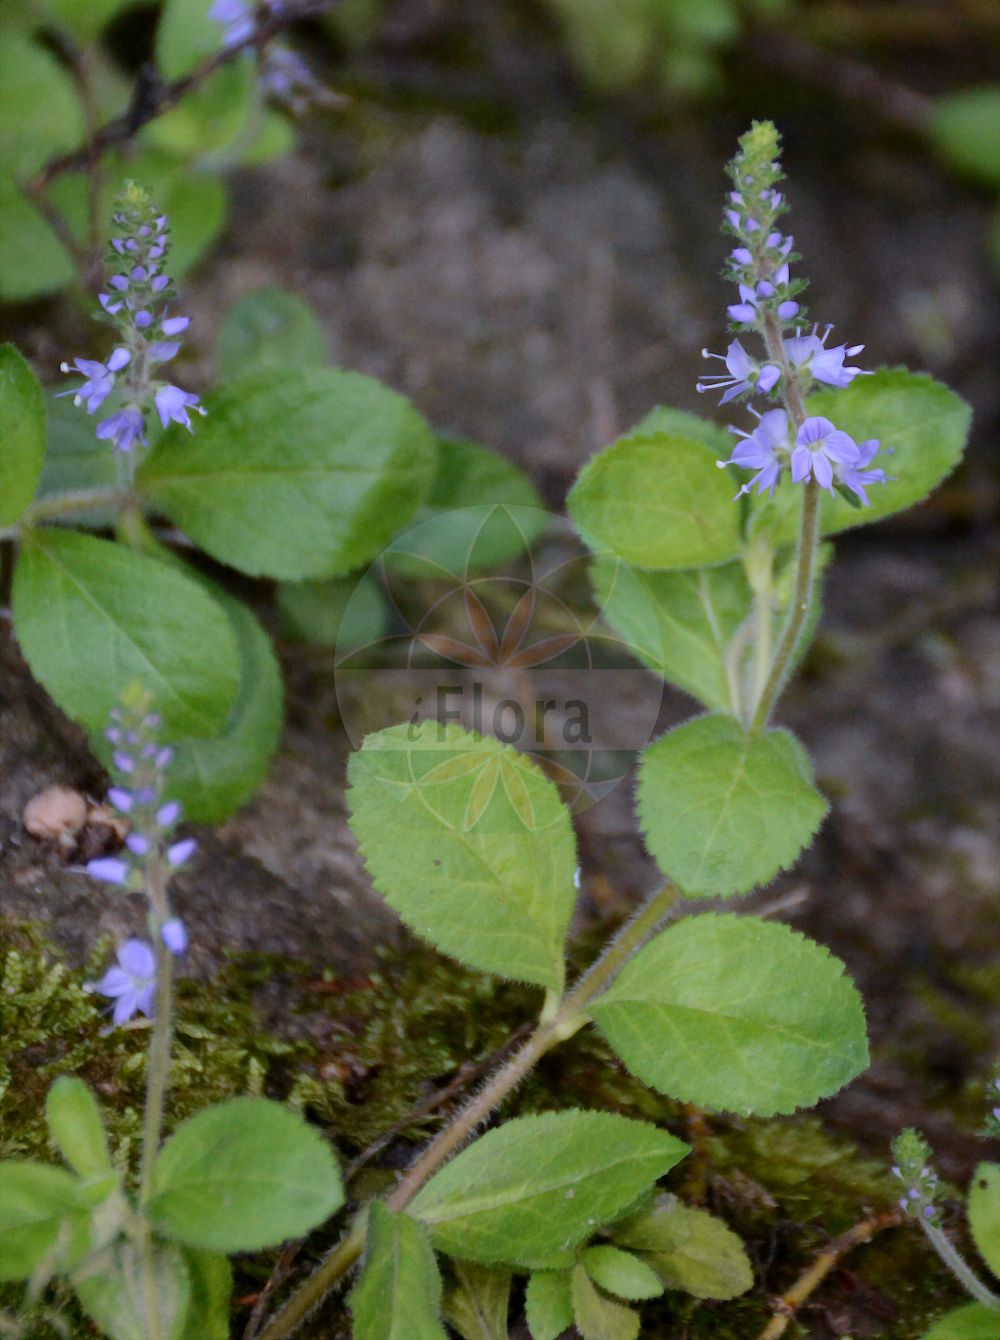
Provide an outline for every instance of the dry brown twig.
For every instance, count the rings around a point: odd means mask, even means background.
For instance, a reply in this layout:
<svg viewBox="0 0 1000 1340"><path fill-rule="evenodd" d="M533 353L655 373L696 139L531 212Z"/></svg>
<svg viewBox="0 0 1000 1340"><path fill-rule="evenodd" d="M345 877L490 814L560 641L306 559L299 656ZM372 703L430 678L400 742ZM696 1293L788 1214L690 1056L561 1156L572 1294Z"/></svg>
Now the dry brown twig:
<svg viewBox="0 0 1000 1340"><path fill-rule="evenodd" d="M85 284L89 282L93 259L88 249L77 240L62 214L48 196L47 189L55 179L67 172L85 171L92 176L98 171L103 158L110 150L130 142L146 125L174 107L188 94L199 88L220 69L237 59L247 50L263 51L273 39L297 22L315 16L332 7L336 0L299 0L278 10L260 6L252 35L239 42L219 49L187 74L166 82L153 64L143 65L138 71L129 104L124 112L95 127L88 112L86 140L79 148L52 158L21 186L24 193L43 216L74 261ZM80 54L74 50L67 54L78 78L82 82L85 72Z"/></svg>
<svg viewBox="0 0 1000 1340"><path fill-rule="evenodd" d="M771 1320L756 1340L779 1340L795 1317L797 1311L810 1297L846 1254L858 1246L868 1242L877 1233L900 1224L903 1217L898 1210L880 1213L863 1220L837 1237L819 1253L790 1289L772 1302L774 1314Z"/></svg>

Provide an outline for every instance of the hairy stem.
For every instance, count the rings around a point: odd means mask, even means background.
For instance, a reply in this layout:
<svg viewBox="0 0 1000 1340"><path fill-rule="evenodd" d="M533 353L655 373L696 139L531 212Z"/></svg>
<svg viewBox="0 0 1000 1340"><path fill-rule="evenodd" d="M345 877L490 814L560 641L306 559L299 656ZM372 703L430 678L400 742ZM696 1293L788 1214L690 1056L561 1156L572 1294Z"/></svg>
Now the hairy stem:
<svg viewBox="0 0 1000 1340"><path fill-rule="evenodd" d="M983 1283L964 1259L941 1228L929 1221L921 1218L919 1222L925 1234L940 1258L975 1301L992 1310L1000 1311L1000 1296L994 1293Z"/></svg>
<svg viewBox="0 0 1000 1340"><path fill-rule="evenodd" d="M751 731L758 732L765 726L787 678L799 639L807 623L812 599L819 531L819 486L811 476L804 484L795 586L788 620L765 683L758 699L751 723Z"/></svg>
<svg viewBox="0 0 1000 1340"><path fill-rule="evenodd" d="M154 1164L160 1147L164 1104L169 1081L173 1027L172 975L173 964L172 956L162 937L161 928L167 918L166 875L161 862L155 862L149 870L147 889L151 910L149 919L156 958L156 984L154 1018L147 1067L147 1081L140 1177L139 1204L144 1205L152 1194Z"/></svg>
<svg viewBox="0 0 1000 1340"><path fill-rule="evenodd" d="M496 1071L489 1081L424 1150L385 1201L388 1208L398 1212L408 1205L435 1172L468 1141L478 1126L502 1103L548 1051L573 1035L588 1022L586 1007L609 985L631 957L663 921L680 895L675 886L669 883L652 896L616 936L565 997L551 1020L540 1024L522 1046ZM292 1334L359 1258L364 1248L364 1227L359 1215L341 1241L260 1335L260 1340L282 1340Z"/></svg>

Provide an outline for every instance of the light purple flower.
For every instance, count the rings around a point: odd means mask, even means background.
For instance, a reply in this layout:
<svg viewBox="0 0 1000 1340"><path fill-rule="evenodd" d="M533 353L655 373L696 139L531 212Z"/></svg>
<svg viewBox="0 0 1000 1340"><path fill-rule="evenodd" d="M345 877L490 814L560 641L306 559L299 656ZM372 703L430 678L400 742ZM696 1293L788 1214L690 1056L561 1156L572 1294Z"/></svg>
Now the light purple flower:
<svg viewBox="0 0 1000 1340"><path fill-rule="evenodd" d="M188 940L186 929L182 921L176 918L172 918L164 923L161 928L161 935L163 942L169 951L175 955L181 955L187 950Z"/></svg>
<svg viewBox="0 0 1000 1340"><path fill-rule="evenodd" d="M788 264L784 263L779 266L770 279L761 279L753 286L743 283L739 284L740 302L729 306L727 310L732 320L743 323L754 323L761 314L761 303L775 298L781 288L787 287L790 278ZM789 320L799 312L799 304L793 300L787 299L780 302L775 309L780 320Z"/></svg>
<svg viewBox="0 0 1000 1340"><path fill-rule="evenodd" d="M150 839L142 833L135 832L129 834L125 840L125 844L129 851L135 855L141 857L147 855L151 847Z"/></svg>
<svg viewBox="0 0 1000 1340"><path fill-rule="evenodd" d="M815 334L795 336L784 341L785 352L793 367L805 369L816 380L835 387L844 388L858 375L873 375L860 368L844 366L845 357L854 356L863 351L863 344L848 347L843 344L827 350L825 343L833 327L827 327L822 339Z"/></svg>
<svg viewBox="0 0 1000 1340"><path fill-rule="evenodd" d="M161 329L164 335L171 336L181 333L186 330L190 323L190 318L182 316L175 316L173 317L166 317L161 323Z"/></svg>
<svg viewBox="0 0 1000 1340"><path fill-rule="evenodd" d="M852 464L837 466L836 473L837 481L854 492L865 506L870 505L865 489L872 484L888 482L891 478L879 467L868 469L870 464L878 452L880 444L876 438L857 444L858 459Z"/></svg>
<svg viewBox="0 0 1000 1340"><path fill-rule="evenodd" d="M157 811L156 818L158 824L163 828L168 828L176 824L180 816L181 807L177 801L170 801L165 804Z"/></svg>
<svg viewBox="0 0 1000 1340"><path fill-rule="evenodd" d="M114 388L115 374L129 362L131 356L125 348L116 348L106 363L87 359L74 359L73 364L63 362L60 366L64 373L78 373L86 379L76 390L58 393L62 395L73 395L75 405L85 404L87 414L93 414L102 405Z"/></svg>
<svg viewBox="0 0 1000 1340"><path fill-rule="evenodd" d="M208 17L223 26L222 47L227 48L239 44L247 40L253 35L255 28L255 19L251 7L243 0L214 0L208 10Z"/></svg>
<svg viewBox="0 0 1000 1340"><path fill-rule="evenodd" d="M95 434L101 440L112 439L116 449L125 452L130 451L136 440L145 445L147 441L144 417L140 411L133 406L120 410L98 423Z"/></svg>
<svg viewBox="0 0 1000 1340"><path fill-rule="evenodd" d="M138 1012L152 1016L155 987L155 955L148 942L138 939L128 939L117 952L118 967L110 968L101 980L92 986L93 990L115 1001L113 1016L114 1024L121 1025Z"/></svg>
<svg viewBox="0 0 1000 1340"><path fill-rule="evenodd" d="M748 493L755 483L759 495L766 489L771 497L782 468L787 460L790 449L787 414L784 409L774 409L763 414L756 429L750 435L737 429L731 430L743 439L734 448L730 460L717 462L719 466L735 465L741 468L756 470L757 474L739 489L736 498Z"/></svg>
<svg viewBox="0 0 1000 1340"><path fill-rule="evenodd" d="M150 345L148 352L148 358L151 363L160 363L171 361L179 351L181 346L179 341L157 341Z"/></svg>
<svg viewBox="0 0 1000 1340"><path fill-rule="evenodd" d="M163 427L166 428L170 422L176 422L193 432L188 412L189 408L203 415L206 411L200 406L198 397L168 383L155 394L155 404Z"/></svg>
<svg viewBox="0 0 1000 1340"><path fill-rule="evenodd" d="M181 840L168 848L167 855L168 863L175 867L185 863L196 850L197 844L195 840L190 838Z"/></svg>
<svg viewBox="0 0 1000 1340"><path fill-rule="evenodd" d="M114 807L122 813L127 813L132 809L134 802L134 798L130 791L124 788L111 786L107 794L108 799Z"/></svg>
<svg viewBox="0 0 1000 1340"><path fill-rule="evenodd" d="M99 858L88 861L86 867L86 873L92 877L108 883L122 885L127 882L130 871L128 863L118 858Z"/></svg>
<svg viewBox="0 0 1000 1340"><path fill-rule="evenodd" d="M728 374L713 374L699 381L696 388L699 393L711 390L724 391L719 404L724 404L741 395L756 390L767 392L771 390L780 378L780 370L772 364L761 365L749 356L739 341L735 340L729 345L726 355L714 354L707 350L702 351L702 357L719 359L725 362Z"/></svg>
<svg viewBox="0 0 1000 1340"><path fill-rule="evenodd" d="M837 429L831 421L819 415L805 419L796 437L796 444L791 457L791 472L793 481L797 483L807 480L811 474L821 487L833 491L834 468L838 466L854 466L858 460L858 446L847 433Z"/></svg>

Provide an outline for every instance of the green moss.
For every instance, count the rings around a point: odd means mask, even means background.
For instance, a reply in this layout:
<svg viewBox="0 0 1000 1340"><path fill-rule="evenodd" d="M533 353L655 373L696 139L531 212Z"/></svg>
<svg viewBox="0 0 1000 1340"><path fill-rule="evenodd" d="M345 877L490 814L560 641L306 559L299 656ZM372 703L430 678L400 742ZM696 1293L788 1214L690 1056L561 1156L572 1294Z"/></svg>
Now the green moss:
<svg viewBox="0 0 1000 1340"><path fill-rule="evenodd" d="M539 992L465 970L418 944L385 956L364 980L312 979L296 963L260 956L233 958L210 983L181 982L178 991L178 1041L170 1102L170 1124L224 1096L262 1091L303 1108L325 1128L347 1164L376 1139L380 1146L351 1188L356 1196L378 1192L407 1157L407 1145L427 1139L484 1073L478 1059L492 1056L538 1012ZM754 1294L726 1303L698 1302L676 1294L643 1309L643 1336L650 1340L745 1340L761 1331L769 1315L768 1296L787 1288L835 1234L894 1201L894 1184L883 1165L861 1157L850 1143L831 1133L813 1116L765 1122L711 1118L705 1147L708 1205L746 1239L752 1257L766 1272ZM73 1072L90 1082L102 1101L117 1156L124 1166L133 1162L144 1083L146 1028L109 1029L99 1003L82 988L108 963L109 946L99 945L83 971L70 971L36 928L0 925L0 1036L8 1041L0 1057L0 1157L52 1157L43 1123L44 1094L57 1074ZM822 1288L817 1299L861 1328L867 1299L881 1340L917 1340L928 1322L961 1297L918 1233L899 1228L858 1249ZM686 1135L684 1110L626 1075L596 1031L588 1028L546 1059L511 1099L509 1114L579 1105L606 1108L657 1121ZM273 1254L241 1260L237 1296L254 1293L271 1271ZM93 1336L68 1299L57 1306L70 1340ZM341 1304L319 1311L305 1340L328 1337ZM427 1112L419 1106L460 1076L447 1102ZM40 1315L31 1319L29 1334L43 1340L56 1333ZM273 1000L282 1037L261 1027ZM673 1186L683 1192L686 1172L682 1164ZM17 1294L0 1291L0 1308Z"/></svg>

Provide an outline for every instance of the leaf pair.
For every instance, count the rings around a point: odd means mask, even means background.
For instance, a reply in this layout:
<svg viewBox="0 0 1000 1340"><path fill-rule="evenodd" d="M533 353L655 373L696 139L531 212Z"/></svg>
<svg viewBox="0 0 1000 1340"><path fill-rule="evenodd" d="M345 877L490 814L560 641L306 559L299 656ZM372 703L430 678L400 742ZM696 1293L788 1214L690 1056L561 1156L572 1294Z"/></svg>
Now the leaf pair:
<svg viewBox="0 0 1000 1340"><path fill-rule="evenodd" d="M651 1125L604 1112L565 1111L512 1120L483 1136L439 1171L411 1203L406 1214L394 1214L378 1203L371 1206L365 1269L351 1298L356 1340L439 1340L442 1291L434 1248L461 1261L535 1269L554 1269L572 1266L576 1246L593 1233L595 1226L616 1218L686 1154L688 1146Z"/></svg>

